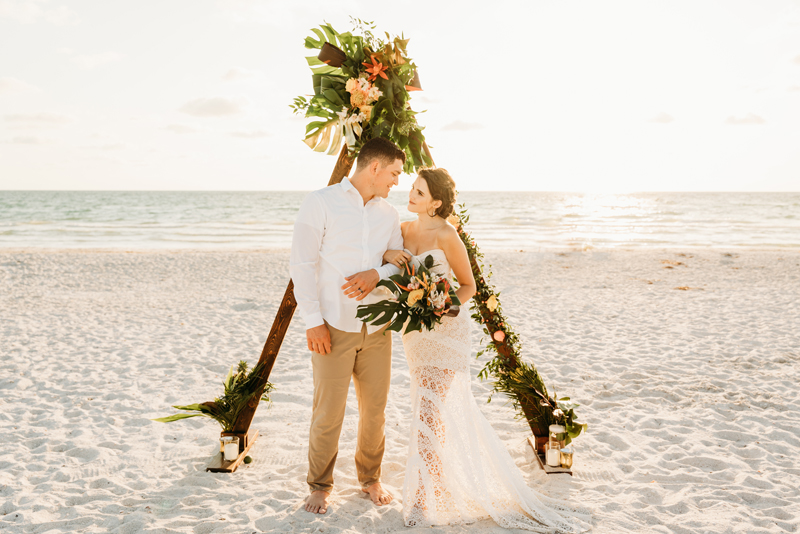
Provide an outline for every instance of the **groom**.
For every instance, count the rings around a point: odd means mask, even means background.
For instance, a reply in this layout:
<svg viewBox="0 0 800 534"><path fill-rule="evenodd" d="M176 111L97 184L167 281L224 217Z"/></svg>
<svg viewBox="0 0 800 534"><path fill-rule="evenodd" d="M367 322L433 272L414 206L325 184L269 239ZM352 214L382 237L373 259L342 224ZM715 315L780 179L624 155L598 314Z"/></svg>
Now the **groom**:
<svg viewBox="0 0 800 534"><path fill-rule="evenodd" d="M314 392L309 444L309 469L307 479L311 493L304 508L309 512L325 514L333 484L333 474L351 377L354 382L360 411L355 462L361 488L379 506L391 502L393 496L381 487L380 478L385 441L384 428L391 367L391 335L383 335L384 329L366 325L356 318L356 308L380 280L398 272L392 264L382 265L382 257L386 250L403 250L398 212L385 200L402 171L406 155L395 144L385 138L373 138L361 148L353 177L309 194L302 204L295 223L290 260L290 271L299 312L305 323L308 347L312 354Z"/></svg>

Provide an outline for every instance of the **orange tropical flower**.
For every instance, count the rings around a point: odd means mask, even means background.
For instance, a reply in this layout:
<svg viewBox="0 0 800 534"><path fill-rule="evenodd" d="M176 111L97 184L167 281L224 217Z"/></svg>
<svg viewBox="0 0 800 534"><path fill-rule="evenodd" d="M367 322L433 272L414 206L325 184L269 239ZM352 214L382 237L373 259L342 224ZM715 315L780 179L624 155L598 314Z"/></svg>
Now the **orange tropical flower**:
<svg viewBox="0 0 800 534"><path fill-rule="evenodd" d="M372 75L368 79L373 82L379 75L384 79L388 80L388 78L384 71L387 70L388 66L384 66L382 63L377 61L376 57L372 54L371 59L372 63L367 62L361 63L368 68L365 70Z"/></svg>

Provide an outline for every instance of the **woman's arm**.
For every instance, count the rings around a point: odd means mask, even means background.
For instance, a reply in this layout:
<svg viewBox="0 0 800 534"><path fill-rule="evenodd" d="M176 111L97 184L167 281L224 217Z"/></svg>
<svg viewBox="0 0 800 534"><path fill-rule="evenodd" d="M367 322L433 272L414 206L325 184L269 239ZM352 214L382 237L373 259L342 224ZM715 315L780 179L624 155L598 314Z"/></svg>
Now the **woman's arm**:
<svg viewBox="0 0 800 534"><path fill-rule="evenodd" d="M439 232L437 236L439 245L445 253L448 262L460 286L456 293L463 306L465 306L467 301L476 293L476 285L472 271L467 251L458 234L455 228L448 223Z"/></svg>
<svg viewBox="0 0 800 534"><path fill-rule="evenodd" d="M388 263L401 267L410 260L412 256L404 250L394 250L390 249L384 253L383 258L384 265ZM404 246L404 239L408 222L407 221L400 224L401 241L400 246ZM389 246L398 244L396 243L392 243Z"/></svg>

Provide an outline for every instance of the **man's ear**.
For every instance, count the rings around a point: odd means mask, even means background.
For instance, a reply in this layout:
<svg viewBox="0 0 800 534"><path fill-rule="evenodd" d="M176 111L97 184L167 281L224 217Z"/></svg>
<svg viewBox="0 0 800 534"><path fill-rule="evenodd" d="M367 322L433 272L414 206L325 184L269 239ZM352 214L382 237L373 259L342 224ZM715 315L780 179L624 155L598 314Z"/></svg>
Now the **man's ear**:
<svg viewBox="0 0 800 534"><path fill-rule="evenodd" d="M371 164L370 163L369 169L372 175L377 175L377 174L380 169L380 162L378 158L375 158Z"/></svg>

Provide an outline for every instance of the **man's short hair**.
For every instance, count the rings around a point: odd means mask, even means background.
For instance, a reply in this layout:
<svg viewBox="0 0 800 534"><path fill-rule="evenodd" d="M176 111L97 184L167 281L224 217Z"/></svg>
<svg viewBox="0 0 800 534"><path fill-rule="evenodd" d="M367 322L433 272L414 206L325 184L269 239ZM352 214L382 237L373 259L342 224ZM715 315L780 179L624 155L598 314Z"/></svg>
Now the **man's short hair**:
<svg viewBox="0 0 800 534"><path fill-rule="evenodd" d="M366 169L373 161L377 159L382 167L390 165L398 159L405 163L406 159L405 153L393 142L383 137L375 137L364 144L359 152L357 159L357 170Z"/></svg>

